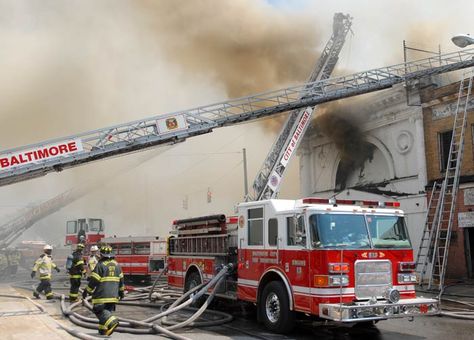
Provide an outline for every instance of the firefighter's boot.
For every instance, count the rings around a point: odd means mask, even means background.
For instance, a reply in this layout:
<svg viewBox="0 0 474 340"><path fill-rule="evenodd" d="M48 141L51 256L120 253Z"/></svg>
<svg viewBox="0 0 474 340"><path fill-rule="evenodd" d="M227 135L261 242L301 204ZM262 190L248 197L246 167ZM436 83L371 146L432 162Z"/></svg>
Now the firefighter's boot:
<svg viewBox="0 0 474 340"><path fill-rule="evenodd" d="M114 316L110 316L103 326L102 327L99 323L99 334L108 336L112 334L119 325L119 323L118 319Z"/></svg>
<svg viewBox="0 0 474 340"><path fill-rule="evenodd" d="M119 321L116 319L113 321L112 321L110 325L109 326L109 327L105 333L105 335L109 336L112 335L112 334L119 325Z"/></svg>
<svg viewBox="0 0 474 340"><path fill-rule="evenodd" d="M37 291L33 291L33 294L34 298L39 299L40 299L40 295L39 294Z"/></svg>

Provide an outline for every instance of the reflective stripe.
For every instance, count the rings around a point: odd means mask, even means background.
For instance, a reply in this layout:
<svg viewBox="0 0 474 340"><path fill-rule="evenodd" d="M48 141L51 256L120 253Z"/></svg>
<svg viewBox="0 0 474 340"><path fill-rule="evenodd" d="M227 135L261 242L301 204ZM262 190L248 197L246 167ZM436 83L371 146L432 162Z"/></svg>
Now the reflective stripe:
<svg viewBox="0 0 474 340"><path fill-rule="evenodd" d="M120 280L120 278L118 277L104 277L100 279L100 282L119 282Z"/></svg>
<svg viewBox="0 0 474 340"><path fill-rule="evenodd" d="M120 273L119 278L123 278L123 273Z"/></svg>
<svg viewBox="0 0 474 340"><path fill-rule="evenodd" d="M93 291L93 289L88 286L87 285L86 290L88 293L92 293Z"/></svg>
<svg viewBox="0 0 474 340"><path fill-rule="evenodd" d="M125 289L125 287L123 286L122 287L121 286L119 290L121 291L124 291Z"/></svg>
<svg viewBox="0 0 474 340"><path fill-rule="evenodd" d="M77 279L78 278L79 279L83 276L79 274L80 275L74 274L76 275L70 275L70 278Z"/></svg>
<svg viewBox="0 0 474 340"><path fill-rule="evenodd" d="M84 262L85 261L81 260L77 262L76 261L76 266L81 265L82 264L83 266Z"/></svg>
<svg viewBox="0 0 474 340"><path fill-rule="evenodd" d="M107 327L103 326L105 325L99 324L99 328L98 326L99 330L107 330Z"/></svg>
<svg viewBox="0 0 474 340"><path fill-rule="evenodd" d="M69 296L72 297L78 297L78 293L69 293Z"/></svg>
<svg viewBox="0 0 474 340"><path fill-rule="evenodd" d="M94 272L91 274L91 278L93 278L97 280L98 281L102 280L101 279L100 275L98 275L98 274Z"/></svg>
<svg viewBox="0 0 474 340"><path fill-rule="evenodd" d="M53 295L53 293L51 292L48 293L44 296L48 297Z"/></svg>
<svg viewBox="0 0 474 340"><path fill-rule="evenodd" d="M117 319L116 317L112 315L106 322L104 326L107 328L108 328L109 324L113 321Z"/></svg>
<svg viewBox="0 0 474 340"><path fill-rule="evenodd" d="M40 280L50 280L51 279L51 275L43 275L45 276L40 276Z"/></svg>
<svg viewBox="0 0 474 340"><path fill-rule="evenodd" d="M92 299L92 303L95 304L112 303L116 303L118 302L118 298L99 298L95 299Z"/></svg>

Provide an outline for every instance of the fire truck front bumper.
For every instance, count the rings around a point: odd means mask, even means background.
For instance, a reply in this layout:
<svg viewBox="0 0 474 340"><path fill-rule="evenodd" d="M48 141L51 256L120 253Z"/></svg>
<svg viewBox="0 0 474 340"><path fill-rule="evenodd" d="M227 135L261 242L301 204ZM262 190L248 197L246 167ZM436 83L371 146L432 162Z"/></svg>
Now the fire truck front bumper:
<svg viewBox="0 0 474 340"><path fill-rule="evenodd" d="M324 303L319 305L319 317L339 322L355 322L377 320L381 320L393 318L399 318L429 315L435 315L439 313L439 301L434 299L424 298L415 298L413 299L404 299L400 300L396 303L391 303L387 301L379 301L376 303L364 303L364 302L349 304L326 304Z"/></svg>

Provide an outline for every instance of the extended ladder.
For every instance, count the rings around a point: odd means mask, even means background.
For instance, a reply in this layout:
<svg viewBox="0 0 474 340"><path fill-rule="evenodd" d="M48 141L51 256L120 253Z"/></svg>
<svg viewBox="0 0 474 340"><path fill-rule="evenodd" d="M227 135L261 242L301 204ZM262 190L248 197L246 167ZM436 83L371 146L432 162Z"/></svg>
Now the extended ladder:
<svg viewBox="0 0 474 340"><path fill-rule="evenodd" d="M408 80L416 79L474 66L474 50L470 49L382 68L375 69L340 77L325 79L301 85L230 100L214 104L157 116L61 138L46 141L0 152L0 186L25 180L93 161L148 148L158 145L177 143L191 137L211 132L214 128L227 126L276 114L335 100L385 89Z"/></svg>
<svg viewBox="0 0 474 340"><path fill-rule="evenodd" d="M293 155L303 137L304 134L311 121L313 109L308 108L306 109L295 110L290 113L277 138L255 178L253 185L254 195L245 199L261 200L264 199L275 198L278 192L284 172L292 155ZM350 16L340 13L336 13L334 17L333 28L333 32L314 68L307 82L312 82L329 78L337 62L339 54L344 44L346 36L350 29L352 22Z"/></svg>
<svg viewBox="0 0 474 340"><path fill-rule="evenodd" d="M425 282L425 276L431 274L426 272L431 261L434 248L434 239L433 237L434 233L432 232L437 224L437 219L439 215L438 211L440 206L439 203L442 185L435 181L432 188L427 210L423 232L416 259L416 271L419 275L419 283L422 287Z"/></svg>
<svg viewBox="0 0 474 340"><path fill-rule="evenodd" d="M444 288L444 281L448 260L450 242L456 207L456 203L464 148L464 140L467 121L467 117L468 103L471 95L474 73L470 72L464 74L459 86L458 98L454 120L453 129L449 153L444 180L442 186L438 203L438 215L436 219L436 225L431 231L434 235L434 243L430 270L431 274L428 283L428 289L442 292Z"/></svg>

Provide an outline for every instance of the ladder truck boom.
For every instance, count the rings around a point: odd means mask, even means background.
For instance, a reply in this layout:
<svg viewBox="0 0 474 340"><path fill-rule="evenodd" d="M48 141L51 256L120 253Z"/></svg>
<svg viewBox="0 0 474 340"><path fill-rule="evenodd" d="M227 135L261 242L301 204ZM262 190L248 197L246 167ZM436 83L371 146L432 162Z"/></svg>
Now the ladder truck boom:
<svg viewBox="0 0 474 340"><path fill-rule="evenodd" d="M214 128L227 126L309 106L380 90L411 80L474 66L474 48L401 64L369 70L345 76L325 79L300 85L252 95L186 110L165 114L114 126L7 150L0 152L0 186L22 181L52 172L74 167L86 163L159 145L176 143L191 137L211 132Z"/></svg>
<svg viewBox="0 0 474 340"><path fill-rule="evenodd" d="M314 108L308 107L309 108L292 111L289 115L255 179L253 184L254 196L245 199L253 198L255 200L276 198L281 182L283 176L291 157L298 146L311 120ZM344 44L346 36L350 29L352 24L352 18L348 15L341 13L334 14L333 32L313 70L307 82L312 82L329 78L336 65L339 54Z"/></svg>

